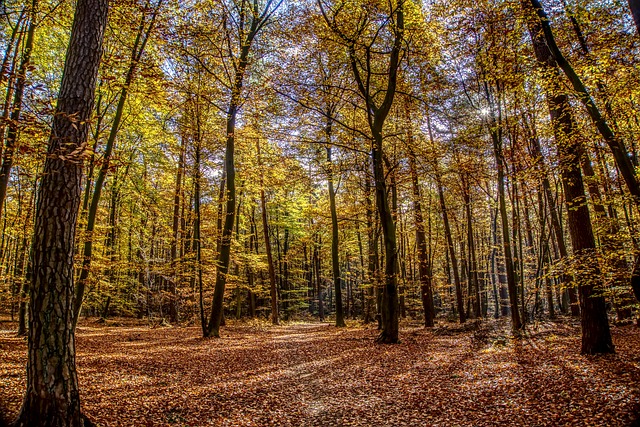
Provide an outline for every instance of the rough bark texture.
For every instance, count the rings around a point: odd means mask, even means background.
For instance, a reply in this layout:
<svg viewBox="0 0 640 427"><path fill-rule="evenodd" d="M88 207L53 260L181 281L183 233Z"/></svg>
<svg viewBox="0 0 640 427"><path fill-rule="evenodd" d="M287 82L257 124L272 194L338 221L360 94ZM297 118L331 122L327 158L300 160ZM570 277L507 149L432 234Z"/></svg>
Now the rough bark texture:
<svg viewBox="0 0 640 427"><path fill-rule="evenodd" d="M22 408L14 426L49 426L54 427L81 426L85 424L81 413L75 362L75 343L73 327L73 285L74 245L77 216L80 204L83 155L93 107L96 79L102 51L102 42L107 18L108 2L104 0L79 0L78 2L49 144L48 153L37 201L32 256L33 269L30 290L27 376L27 388Z"/></svg>

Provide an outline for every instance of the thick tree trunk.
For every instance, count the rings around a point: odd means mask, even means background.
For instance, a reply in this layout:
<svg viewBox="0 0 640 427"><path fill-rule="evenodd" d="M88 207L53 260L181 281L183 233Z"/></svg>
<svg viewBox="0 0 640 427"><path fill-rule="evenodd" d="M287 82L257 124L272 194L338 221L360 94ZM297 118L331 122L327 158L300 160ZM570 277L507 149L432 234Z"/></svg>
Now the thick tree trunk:
<svg viewBox="0 0 640 427"><path fill-rule="evenodd" d="M383 343L398 343L398 303L397 280L397 257L396 228L388 200L384 169L382 148L383 142L381 124L372 128L374 136L374 145L372 150L373 168L375 184L376 204L381 223L385 252L385 262L381 309L381 323L382 329L377 341Z"/></svg>
<svg viewBox="0 0 640 427"><path fill-rule="evenodd" d="M73 275L76 222L80 204L83 157L93 105L98 68L102 52L102 42L107 19L108 4L107 0L78 0L52 129L44 172L38 192L32 258L33 269L30 291L27 376L27 387L21 411L13 427L73 427L86 425L80 411L80 403L75 362L75 337L73 325Z"/></svg>

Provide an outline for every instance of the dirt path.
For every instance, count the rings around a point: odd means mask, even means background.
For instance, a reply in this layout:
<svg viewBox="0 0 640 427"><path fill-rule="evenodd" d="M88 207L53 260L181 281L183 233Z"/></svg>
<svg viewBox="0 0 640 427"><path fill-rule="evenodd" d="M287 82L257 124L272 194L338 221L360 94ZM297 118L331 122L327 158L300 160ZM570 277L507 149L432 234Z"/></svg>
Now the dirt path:
<svg viewBox="0 0 640 427"><path fill-rule="evenodd" d="M328 325L308 324L268 327L235 325L224 328L222 340L201 340L198 328L109 327L88 323L79 327L77 359L84 411L103 426L472 426L628 426L640 407L639 329L630 327L613 329L619 354L603 357L583 357L576 353L580 343L575 328L549 324L526 340L516 341L502 336L500 330L452 333L447 330L427 331L420 328L404 328L400 345L384 346L374 344L375 330L359 328L337 329ZM0 400L13 411L17 411L24 388L25 343L8 332L0 332Z"/></svg>

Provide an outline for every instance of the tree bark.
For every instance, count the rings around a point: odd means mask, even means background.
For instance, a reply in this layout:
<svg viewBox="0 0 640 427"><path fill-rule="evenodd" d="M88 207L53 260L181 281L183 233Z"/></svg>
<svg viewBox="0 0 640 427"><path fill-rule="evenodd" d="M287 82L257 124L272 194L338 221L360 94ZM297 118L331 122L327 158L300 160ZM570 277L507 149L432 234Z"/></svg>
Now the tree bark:
<svg viewBox="0 0 640 427"><path fill-rule="evenodd" d="M251 6L251 10L247 11L244 5L241 10L240 31L242 42L237 62L234 65L235 74L231 89L231 93L226 122L225 172L226 176L226 206L225 219L221 239L221 246L218 256L215 287L210 317L205 337L219 337L219 330L223 317L223 308L224 294L229 266L233 230L236 212L235 163L235 134L237 115L241 105L241 98L244 79L249 60L249 55L252 43L260 30L269 19L271 15L280 5L281 1L272 9L273 0L267 0L263 11L258 10L257 1ZM249 17L249 28L242 28L248 13Z"/></svg>
<svg viewBox="0 0 640 427"><path fill-rule="evenodd" d="M73 283L74 247L77 217L80 205L83 159L93 106L97 74L102 52L102 44L107 18L108 0L78 0L50 138L47 157L37 199L32 257L33 270L30 291L27 378L27 387L21 411L13 427L72 427L88 425L81 414L79 393L75 362L75 337L73 325L74 288Z"/></svg>
<svg viewBox="0 0 640 427"><path fill-rule="evenodd" d="M451 231L446 203L444 195L444 190L438 173L437 171L436 178L439 198L443 219L447 249L449 256L453 273L456 297L456 305L460 323L464 323L466 320L462 290L462 287L456 254Z"/></svg>
<svg viewBox="0 0 640 427"><path fill-rule="evenodd" d="M490 105L490 128L489 132L493 143L493 147L497 170L497 179L498 193L499 211L502 227L502 239L509 297L512 325L513 331L518 331L522 329L523 325L518 307L518 299L517 286L512 253L509 229L508 213L507 212L505 190L505 165L502 147L502 131L500 105L498 102L498 118L495 117L495 111L491 95L490 95L487 83L485 81L485 92Z"/></svg>

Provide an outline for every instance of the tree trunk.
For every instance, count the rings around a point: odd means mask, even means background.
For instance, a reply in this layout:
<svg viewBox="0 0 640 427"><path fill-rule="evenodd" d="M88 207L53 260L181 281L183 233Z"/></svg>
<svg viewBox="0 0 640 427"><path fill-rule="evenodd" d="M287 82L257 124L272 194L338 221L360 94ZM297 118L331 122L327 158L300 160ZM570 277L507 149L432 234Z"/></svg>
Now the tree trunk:
<svg viewBox="0 0 640 427"><path fill-rule="evenodd" d="M559 72L557 63L549 46L549 39L543 32L544 22L534 16L533 11L541 12L539 3L535 0L522 0L523 9L530 14L528 25L537 61L549 76L546 82L547 90L547 100L559 155L560 166L567 208L568 224L574 252L576 271L575 277L580 295L582 334L582 354L610 353L614 352L609 326L604 297L598 293L602 283L601 275L597 261L595 239L592 229L580 167L580 159L581 147L574 137L575 125L572 118L568 97L560 92Z"/></svg>
<svg viewBox="0 0 640 427"><path fill-rule="evenodd" d="M431 260L428 251L422 210L420 189L416 167L416 162L414 150L409 145L409 167L411 176L414 213L416 233L416 243L418 254L418 271L421 288L421 298L423 306L424 316L424 327L434 327L435 311L433 301L432 280L433 274Z"/></svg>
<svg viewBox="0 0 640 427"><path fill-rule="evenodd" d="M513 330L517 331L521 330L523 326L518 307L518 299L517 286L510 239L509 226L505 193L505 170L502 146L501 127L499 124L500 118L496 119L494 116L494 110L492 105L491 112L492 110L490 133L493 142L493 146L497 169L497 179L498 191L499 211L502 227L502 239L509 297L512 326ZM488 90L486 90L488 100L489 98Z"/></svg>
<svg viewBox="0 0 640 427"><path fill-rule="evenodd" d="M463 296L457 257L456 257L447 208L445 200L443 187L437 172L436 174L436 179L437 183L439 200L443 218L446 243L454 279L456 298L456 306L458 313L460 323L464 323L466 319Z"/></svg>
<svg viewBox="0 0 640 427"><path fill-rule="evenodd" d="M101 166L96 181L88 212L86 231L86 238L84 245L82 266L75 292L74 318L76 323L80 314L87 282L89 275L92 258L94 231L99 202L106 177L110 170L110 161L120 127L129 90L139 63L154 25L159 8L163 0L159 0L151 17L151 21L147 26L145 14L141 19L124 84L119 95L118 103L108 139L106 144Z"/></svg>
<svg viewBox="0 0 640 427"><path fill-rule="evenodd" d="M185 166L186 138L182 138L178 163L178 167L176 173L176 182L175 186L173 210L172 227L172 236L170 252L171 260L171 280L170 291L172 300L171 300L169 313L171 323L178 323L178 298L177 291L179 279L178 270L178 247L180 243L180 213L182 189L182 183Z"/></svg>
<svg viewBox="0 0 640 427"><path fill-rule="evenodd" d="M271 308L271 318L272 324L276 325L279 324L278 301L277 295L276 278L269 232L268 217L267 213L266 198L264 188L264 179L263 175L260 145L259 138L256 142L257 148L258 163L260 168L260 183L261 205L261 209L263 228L263 234L265 241L265 250L267 257L268 271L270 286Z"/></svg>
<svg viewBox="0 0 640 427"><path fill-rule="evenodd" d="M538 169L542 175L542 185L549 209L549 216L551 223L552 229L557 245L560 257L560 261L568 261L568 251L565 242L558 207L553 196L548 176L547 166L542 154L540 143L537 136L533 136L530 141L530 146L532 150L532 154L536 159ZM579 316L580 312L575 288L571 284L572 279L570 274L563 273L561 278L566 288L562 295L568 296L571 314L573 316Z"/></svg>
<svg viewBox="0 0 640 427"><path fill-rule="evenodd" d="M327 172L328 188L330 203L330 207L332 226L332 240L331 245L332 271L335 291L336 307L336 327L345 327L342 299L341 278L339 259L339 247L338 224L336 206L335 194L333 182L333 167L331 155L331 146L326 146L327 160ZM331 121L329 118L325 130L325 134L329 143L331 136Z"/></svg>
<svg viewBox="0 0 640 427"><path fill-rule="evenodd" d="M398 343L398 303L397 280L397 250L395 226L389 205L384 171L382 147L383 143L382 130L382 123L378 128L374 126L374 146L372 150L373 168L375 184L376 203L381 223L384 242L385 256L384 282L382 291L381 320L382 330L377 342L388 343Z"/></svg>
<svg viewBox="0 0 640 427"><path fill-rule="evenodd" d="M94 101L96 81L102 50L102 42L107 19L108 4L107 0L78 0L49 144L48 152L37 200L32 258L33 269L30 292L27 376L27 387L21 411L13 426L18 427L58 426L69 427L88 425L81 414L78 384L75 363L75 337L73 325L73 275L76 222L80 204L83 157Z"/></svg>

